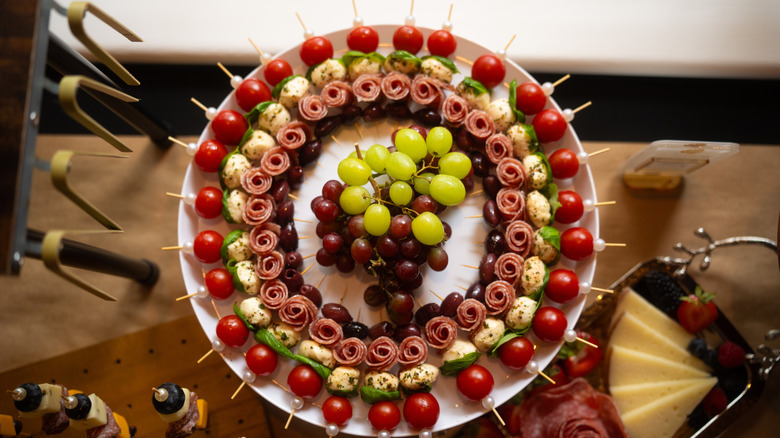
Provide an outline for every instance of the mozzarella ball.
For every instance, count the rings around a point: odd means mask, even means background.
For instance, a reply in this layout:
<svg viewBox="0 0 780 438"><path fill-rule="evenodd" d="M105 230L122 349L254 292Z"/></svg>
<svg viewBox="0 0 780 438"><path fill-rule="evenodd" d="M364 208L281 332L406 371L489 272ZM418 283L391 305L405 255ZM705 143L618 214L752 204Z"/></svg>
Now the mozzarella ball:
<svg viewBox="0 0 780 438"><path fill-rule="evenodd" d="M478 351L476 346L472 343L464 340L456 339L453 343L442 355L442 363L444 363L458 359L460 359L470 354L474 353Z"/></svg>
<svg viewBox="0 0 780 438"><path fill-rule="evenodd" d="M363 380L363 385L374 388L381 391L390 392L398 390L399 380L396 376L390 373L374 370L370 370L365 373Z"/></svg>
<svg viewBox="0 0 780 438"><path fill-rule="evenodd" d="M257 275L254 268L254 263L248 260L244 260L237 263L235 267L236 276L247 294L254 295L258 294L262 285L262 280Z"/></svg>
<svg viewBox="0 0 780 438"><path fill-rule="evenodd" d="M450 83L453 77L453 73L451 70L438 60L434 58L428 58L422 61L420 70L424 74L434 79L437 79L446 83Z"/></svg>
<svg viewBox="0 0 780 438"><path fill-rule="evenodd" d="M382 66L381 63L372 60L366 57L351 63L348 69L349 74L349 78L353 81L363 74L374 74L381 73Z"/></svg>
<svg viewBox="0 0 780 438"><path fill-rule="evenodd" d="M291 348L298 344L300 340L300 333L296 331L288 324L281 321L274 322L268 327L268 331L284 345L289 348Z"/></svg>
<svg viewBox="0 0 780 438"><path fill-rule="evenodd" d="M221 182L229 189L235 189L241 186L241 175L251 168L251 163L247 157L239 153L234 153L229 156L225 165L220 174Z"/></svg>
<svg viewBox="0 0 780 438"><path fill-rule="evenodd" d="M389 56L385 59L384 68L387 72L393 71L397 71L408 75L412 75L416 73L418 69L417 63L407 60L403 60Z"/></svg>
<svg viewBox="0 0 780 438"><path fill-rule="evenodd" d="M242 301L240 305L240 309L247 321L251 324L260 327L265 327L270 324L272 315L270 310L265 307L259 297L251 297Z"/></svg>
<svg viewBox="0 0 780 438"><path fill-rule="evenodd" d="M508 100L506 99L498 99L491 102L487 107L485 111L495 123L497 133L498 132L503 132L507 130L511 124L515 122L516 119Z"/></svg>
<svg viewBox="0 0 780 438"><path fill-rule="evenodd" d="M514 124L507 129L506 134L512 142L513 146L513 150L515 157L522 160L533 152L530 148L532 140L524 124Z"/></svg>
<svg viewBox="0 0 780 438"><path fill-rule="evenodd" d="M271 136L275 136L279 130L291 121L291 116L287 109L279 103L272 103L266 108L264 112L259 115L258 120L258 126L263 129L269 132Z"/></svg>
<svg viewBox="0 0 780 438"><path fill-rule="evenodd" d="M326 382L326 388L330 391L349 393L356 389L360 381L360 372L357 368L342 366L338 366L329 375Z"/></svg>
<svg viewBox="0 0 780 438"><path fill-rule="evenodd" d="M471 336L472 341L478 350L484 352L492 349L501 337L505 329L505 325L503 321L497 318L487 317L483 323Z"/></svg>
<svg viewBox="0 0 780 438"><path fill-rule="evenodd" d="M438 378L439 372L438 367L427 363L423 363L416 366L404 369L400 371L399 376L400 384L405 388L412 391L419 390L431 387L434 381Z"/></svg>
<svg viewBox="0 0 780 438"><path fill-rule="evenodd" d="M535 293L541 289L544 284L544 280L546 273L546 267L542 260L538 257L534 256L525 260L523 267L524 271L521 280L521 285L526 295L530 295Z"/></svg>
<svg viewBox="0 0 780 438"><path fill-rule="evenodd" d="M237 261L243 261L248 260L254 255L249 246L249 234L247 231L243 231L238 238L231 243L227 245L227 252L228 260L233 259Z"/></svg>
<svg viewBox="0 0 780 438"><path fill-rule="evenodd" d="M527 179L528 184L531 189L538 190L542 188L547 184L548 175L548 169L541 157L535 153L531 155L527 155L523 160L523 164L527 171L528 178Z"/></svg>
<svg viewBox="0 0 780 438"><path fill-rule="evenodd" d="M526 212L528 217L536 228L540 228L550 224L549 223L551 218L550 204L546 197L539 192L535 190L527 194L526 203Z"/></svg>
<svg viewBox="0 0 780 438"><path fill-rule="evenodd" d="M266 152L276 146L276 143L273 137L263 130L254 130L251 135L251 136L240 148L241 153L251 160L256 161L260 160Z"/></svg>
<svg viewBox="0 0 780 438"><path fill-rule="evenodd" d="M333 368L335 365L335 359L332 352L332 349L323 346L312 340L305 340L301 342L298 352L298 354L313 360L329 368Z"/></svg>
<svg viewBox="0 0 780 438"><path fill-rule="evenodd" d="M345 80L347 73L346 69L342 63L335 59L328 59L315 67L311 73L311 80L314 85L319 88L324 87L327 83L338 80Z"/></svg>
<svg viewBox="0 0 780 438"><path fill-rule="evenodd" d="M284 85L280 91L278 100L280 104L288 108L297 108L298 101L309 94L309 81L303 77L299 76L293 78Z"/></svg>
<svg viewBox="0 0 780 438"><path fill-rule="evenodd" d="M231 223L243 223L243 212L249 196L248 194L239 189L229 190L226 204Z"/></svg>
<svg viewBox="0 0 780 438"><path fill-rule="evenodd" d="M556 261L559 255L559 251L542 237L541 229L535 231L534 236L534 240L532 248L532 253L537 256L546 264L550 264Z"/></svg>
<svg viewBox="0 0 780 438"><path fill-rule="evenodd" d="M516 298L512 306L505 319L507 327L516 330L521 330L531 325L536 308L537 302L530 298L525 296Z"/></svg>

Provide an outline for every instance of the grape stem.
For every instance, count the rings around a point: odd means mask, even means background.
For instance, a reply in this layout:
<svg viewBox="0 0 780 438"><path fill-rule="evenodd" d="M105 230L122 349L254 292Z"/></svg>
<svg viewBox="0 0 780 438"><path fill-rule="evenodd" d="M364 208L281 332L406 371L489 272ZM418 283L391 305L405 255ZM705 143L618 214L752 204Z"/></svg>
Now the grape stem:
<svg viewBox="0 0 780 438"><path fill-rule="evenodd" d="M369 181L371 184L373 188L375 193L379 193L380 189L376 181L373 177L369 176ZM356 152L357 158L363 161L362 153L361 152L359 148L359 144L356 142L354 145Z"/></svg>

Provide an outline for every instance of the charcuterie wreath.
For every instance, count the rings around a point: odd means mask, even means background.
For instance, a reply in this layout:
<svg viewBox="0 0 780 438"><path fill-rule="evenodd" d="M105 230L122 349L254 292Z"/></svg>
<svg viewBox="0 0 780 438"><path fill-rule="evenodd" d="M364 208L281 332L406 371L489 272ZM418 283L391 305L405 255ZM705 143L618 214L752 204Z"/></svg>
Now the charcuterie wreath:
<svg viewBox="0 0 780 438"><path fill-rule="evenodd" d="M506 401L533 380L553 358L564 339L571 341L595 268L594 248L601 250L593 184L585 153L569 123L575 111L560 109L550 97L554 84L539 85L529 74L502 55L451 34L448 22L441 31L417 27L409 20L405 25L362 25L321 36L307 35L303 43L273 57L261 55L262 64L246 78L232 77L233 90L218 107L205 109L209 121L197 144L188 145L194 159L184 178L179 216L179 241L185 245L180 257L184 278L196 315L215 349L246 384L284 411L323 427L330 437L340 432L368 436L426 435L464 423Z"/></svg>

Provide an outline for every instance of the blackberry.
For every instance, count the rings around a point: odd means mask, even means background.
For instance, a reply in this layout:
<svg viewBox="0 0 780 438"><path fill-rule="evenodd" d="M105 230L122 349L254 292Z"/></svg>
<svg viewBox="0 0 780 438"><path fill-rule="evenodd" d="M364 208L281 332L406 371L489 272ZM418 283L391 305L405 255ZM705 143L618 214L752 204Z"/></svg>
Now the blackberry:
<svg viewBox="0 0 780 438"><path fill-rule="evenodd" d="M681 302L680 298L688 295L670 275L664 272L658 271L650 271L643 276L639 280L634 286L635 290L656 307L673 319L676 319L677 310Z"/></svg>

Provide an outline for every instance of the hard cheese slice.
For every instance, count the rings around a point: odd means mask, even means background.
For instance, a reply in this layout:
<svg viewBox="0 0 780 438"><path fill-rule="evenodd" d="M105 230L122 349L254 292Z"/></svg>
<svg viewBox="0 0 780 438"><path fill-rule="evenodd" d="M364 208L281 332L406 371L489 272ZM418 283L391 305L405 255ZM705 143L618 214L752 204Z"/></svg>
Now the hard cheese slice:
<svg viewBox="0 0 780 438"><path fill-rule="evenodd" d="M699 383L678 392L673 393L634 409L622 415L622 419L628 433L633 438L664 438L671 437L686 420L688 415L700 402L715 384L716 382L706 378Z"/></svg>
<svg viewBox="0 0 780 438"><path fill-rule="evenodd" d="M672 380L709 377L707 372L676 362L618 346L611 346L611 355L609 363L609 387Z"/></svg>
<svg viewBox="0 0 780 438"><path fill-rule="evenodd" d="M671 342L683 349L687 349L688 345L694 336L689 333L676 322L646 300L636 292L627 287L623 292L619 303L614 314L612 324L613 326L624 312L629 312L646 325L663 334Z"/></svg>
<svg viewBox="0 0 780 438"><path fill-rule="evenodd" d="M42 383L39 384L42 394L41 402L33 411L27 412L19 411L19 418L32 419L39 418L46 414L55 413L61 410L62 387L55 384Z"/></svg>
<svg viewBox="0 0 780 438"><path fill-rule="evenodd" d="M713 387L717 381L716 377L700 378L677 380L638 384L615 386L610 387L610 394L618 407L620 413L625 413L671 394L677 393L697 385L708 384Z"/></svg>
<svg viewBox="0 0 780 438"><path fill-rule="evenodd" d="M75 430L84 431L101 426L106 424L108 419L105 403L99 397L94 394L90 394L89 397L91 404L91 408L84 420L70 420L70 424Z"/></svg>

